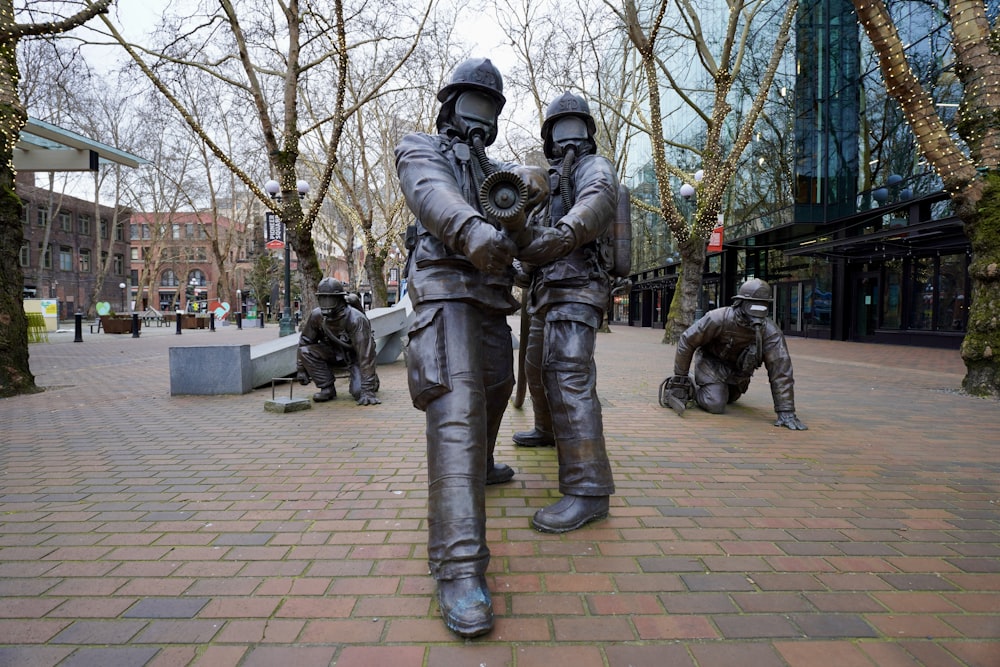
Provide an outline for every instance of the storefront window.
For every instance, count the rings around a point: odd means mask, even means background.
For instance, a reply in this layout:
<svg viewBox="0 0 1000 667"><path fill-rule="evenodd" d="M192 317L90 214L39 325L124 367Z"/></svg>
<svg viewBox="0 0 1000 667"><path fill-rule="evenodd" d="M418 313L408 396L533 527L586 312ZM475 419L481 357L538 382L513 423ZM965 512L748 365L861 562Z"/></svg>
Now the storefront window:
<svg viewBox="0 0 1000 667"><path fill-rule="evenodd" d="M902 260L886 260L885 267L885 293L883 301L883 307L882 326L887 329L900 329L902 325Z"/></svg>
<svg viewBox="0 0 1000 667"><path fill-rule="evenodd" d="M965 331L967 321L967 309L965 299L966 267L966 254L958 254L945 256L940 258L940 269L938 283L938 298L939 308L937 320L937 329L944 331Z"/></svg>
<svg viewBox="0 0 1000 667"><path fill-rule="evenodd" d="M933 324L934 286L933 277L933 263L931 258L918 258L913 260L911 275L910 315L909 329L918 330L930 330Z"/></svg>

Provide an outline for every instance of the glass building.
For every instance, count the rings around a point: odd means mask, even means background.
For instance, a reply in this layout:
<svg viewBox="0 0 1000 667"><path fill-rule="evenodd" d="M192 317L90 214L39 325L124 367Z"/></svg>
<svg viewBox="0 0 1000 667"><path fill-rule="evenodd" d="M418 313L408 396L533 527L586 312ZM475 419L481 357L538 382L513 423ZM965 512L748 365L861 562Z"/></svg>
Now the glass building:
<svg viewBox="0 0 1000 667"><path fill-rule="evenodd" d="M788 335L872 342L958 347L965 332L970 291L968 242L936 175L920 158L915 141L898 105L886 96L877 60L860 28L850 0L802 0L796 21L793 49L790 43L765 108L723 207L724 249L709 253L704 270L701 309L728 304L742 282L754 276L768 281L774 289L774 319ZM890 0L889 5L915 73L934 99L947 126L953 129L961 89L953 70L946 0ZM634 275L632 291L616 300L613 318L639 326L663 326L676 281L677 259L663 224L648 213L633 210ZM655 199L657 186L648 167L637 170L630 184L634 197ZM995 21L1000 2L990 0L988 10Z"/></svg>

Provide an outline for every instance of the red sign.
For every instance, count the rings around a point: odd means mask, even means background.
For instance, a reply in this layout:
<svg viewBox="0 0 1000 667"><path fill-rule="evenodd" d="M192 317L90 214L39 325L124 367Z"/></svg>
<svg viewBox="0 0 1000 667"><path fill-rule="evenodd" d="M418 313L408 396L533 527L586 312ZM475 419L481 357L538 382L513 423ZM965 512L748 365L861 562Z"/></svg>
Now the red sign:
<svg viewBox="0 0 1000 667"><path fill-rule="evenodd" d="M708 252L720 252L723 248L723 226L720 225L714 228L710 236L707 249Z"/></svg>
<svg viewBox="0 0 1000 667"><path fill-rule="evenodd" d="M269 250L279 250L284 248L285 246L284 242L280 240L274 240L266 242L265 247Z"/></svg>

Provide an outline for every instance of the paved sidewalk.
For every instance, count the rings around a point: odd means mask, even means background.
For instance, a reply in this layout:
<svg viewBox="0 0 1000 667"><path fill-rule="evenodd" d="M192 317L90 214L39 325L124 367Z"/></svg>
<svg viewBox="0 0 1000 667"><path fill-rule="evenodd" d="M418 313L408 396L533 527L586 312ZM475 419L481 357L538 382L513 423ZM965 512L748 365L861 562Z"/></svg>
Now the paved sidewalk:
<svg viewBox="0 0 1000 667"><path fill-rule="evenodd" d="M498 622L489 637L458 641L440 621L426 564L426 497L423 415L409 404L403 361L380 367L382 406L361 407L344 398L293 414L264 412L270 388L242 396L170 397L167 362L169 346L259 342L277 337L278 327L175 331L145 328L140 338L88 333L76 344L71 331L31 347L31 368L46 392L0 401L0 666L324 666L709 667L1000 666L1000 405L958 393L963 370L958 352L791 339L799 416L811 429L800 433L777 428L763 371L728 415L712 416L695 409L680 417L657 404L657 388L672 368L673 347L660 344L661 331L618 326L598 339L598 365L606 431L618 487L609 519L561 536L538 534L528 526L532 512L557 498L555 452L514 449L509 436L530 426L530 411L507 410L497 457L519 471L512 483L488 489L490 576ZM295 385L296 397L315 390Z"/></svg>

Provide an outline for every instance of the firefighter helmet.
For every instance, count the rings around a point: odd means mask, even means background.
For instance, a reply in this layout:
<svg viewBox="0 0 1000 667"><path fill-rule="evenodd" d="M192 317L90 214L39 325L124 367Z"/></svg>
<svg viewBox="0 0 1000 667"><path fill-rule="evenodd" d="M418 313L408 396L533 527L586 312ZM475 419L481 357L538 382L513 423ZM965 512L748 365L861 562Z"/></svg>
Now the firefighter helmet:
<svg viewBox="0 0 1000 667"><path fill-rule="evenodd" d="M496 100L498 115L506 101L503 92L503 82L501 74L488 58L470 58L459 64L455 69L448 84L441 88L437 95L438 100L443 103L447 103L459 92L466 90L476 90L487 93Z"/></svg>
<svg viewBox="0 0 1000 667"><path fill-rule="evenodd" d="M735 300L742 300L764 302L771 302L771 288L765 281L755 278L747 281L741 285L737 293L733 298Z"/></svg>
<svg viewBox="0 0 1000 667"><path fill-rule="evenodd" d="M589 139L593 145L593 137L596 132L596 124L590 112L589 106L584 98L567 91L550 103L546 111L546 117L543 123L541 133L544 143L543 148L546 156L551 156L553 140L552 135L553 126L559 119L567 117L576 117L582 119L586 125Z"/></svg>

